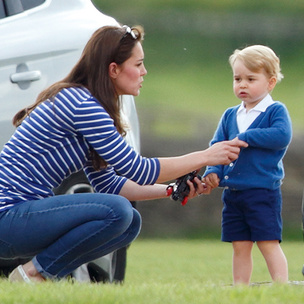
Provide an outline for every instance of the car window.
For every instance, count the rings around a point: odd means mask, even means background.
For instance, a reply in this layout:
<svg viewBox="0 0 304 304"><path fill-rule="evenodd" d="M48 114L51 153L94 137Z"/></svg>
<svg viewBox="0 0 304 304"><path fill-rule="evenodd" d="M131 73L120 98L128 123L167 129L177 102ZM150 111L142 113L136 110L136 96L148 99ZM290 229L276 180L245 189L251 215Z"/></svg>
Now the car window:
<svg viewBox="0 0 304 304"><path fill-rule="evenodd" d="M5 17L6 16L4 7L3 0L0 0L0 19Z"/></svg>
<svg viewBox="0 0 304 304"><path fill-rule="evenodd" d="M22 5L24 10L27 10L33 8L42 4L47 0L21 0Z"/></svg>
<svg viewBox="0 0 304 304"><path fill-rule="evenodd" d="M23 9L21 1L19 0L12 1L8 0L3 0L4 8L5 8L6 16L10 16L23 12Z"/></svg>
<svg viewBox="0 0 304 304"><path fill-rule="evenodd" d="M13 0L15 1L9 0L0 0L0 19L3 18L14 15L18 14L26 10L33 8L42 4L47 0Z"/></svg>

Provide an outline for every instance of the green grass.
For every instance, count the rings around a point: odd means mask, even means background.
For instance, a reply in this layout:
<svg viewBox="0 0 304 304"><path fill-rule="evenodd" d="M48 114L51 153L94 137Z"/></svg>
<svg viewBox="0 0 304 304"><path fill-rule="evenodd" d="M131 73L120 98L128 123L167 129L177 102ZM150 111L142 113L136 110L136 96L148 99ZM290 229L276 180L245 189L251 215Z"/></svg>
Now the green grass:
<svg viewBox="0 0 304 304"><path fill-rule="evenodd" d="M128 250L128 261L126 279L124 285L83 284L67 282L59 282L34 285L18 284L11 284L5 280L0 281L0 304L7 304L45 304L59 304L63 303L96 304L104 303L131 304L159 304L212 303L238 303L242 304L251 303L267 304L292 303L302 303L304 298L304 286L294 285L283 285L275 284L270 286L265 284L249 287L231 287L231 245L215 240L153 240L137 239ZM304 280L301 271L303 261L303 242L283 242L282 247L289 261L290 280L295 281ZM268 282L270 278L265 263L258 250L254 247L254 269L252 282Z"/></svg>
<svg viewBox="0 0 304 304"><path fill-rule="evenodd" d="M198 283L202 286L215 284L218 286L232 284L232 278L231 272L232 250L231 244L222 242L218 240L211 240L199 239L193 240L169 239L153 240L139 239L133 243L129 250L127 282L138 283L144 282L149 284L157 281L164 284L172 282L178 278L185 283L191 285ZM304 259L302 254L304 245L303 242L288 242L282 242L282 247L289 262L290 280L303 280L301 270ZM254 267L252 282L263 282L271 280L266 267L264 260L256 246L253 251ZM152 268L149 272L147 268Z"/></svg>

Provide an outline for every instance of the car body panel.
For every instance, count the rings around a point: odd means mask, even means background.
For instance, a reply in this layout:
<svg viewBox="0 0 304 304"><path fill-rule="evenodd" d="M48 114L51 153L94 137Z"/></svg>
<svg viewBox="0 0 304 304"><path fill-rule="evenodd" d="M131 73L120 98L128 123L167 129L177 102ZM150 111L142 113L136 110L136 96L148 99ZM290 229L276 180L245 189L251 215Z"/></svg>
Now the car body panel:
<svg viewBox="0 0 304 304"><path fill-rule="evenodd" d="M114 18L101 14L89 0L46 0L44 4L15 15L0 19L0 34L1 38L0 59L0 100L1 104L0 119L0 128L6 132L0 132L0 148L7 141L14 130L11 121L16 112L34 102L37 96L44 88L66 76L77 61L86 43L97 28L106 25L118 25ZM139 152L139 140L138 121L133 96L126 96L122 102L126 113L126 119L131 127L131 134L133 130L137 135L129 134L126 140Z"/></svg>

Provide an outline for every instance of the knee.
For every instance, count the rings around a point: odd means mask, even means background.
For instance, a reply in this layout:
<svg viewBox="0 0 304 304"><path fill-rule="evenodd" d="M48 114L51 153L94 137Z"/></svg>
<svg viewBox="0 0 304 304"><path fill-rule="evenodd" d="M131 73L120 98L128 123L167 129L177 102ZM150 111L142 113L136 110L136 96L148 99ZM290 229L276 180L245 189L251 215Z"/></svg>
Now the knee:
<svg viewBox="0 0 304 304"><path fill-rule="evenodd" d="M112 209L113 215L118 225L122 230L126 230L132 223L133 222L138 221L134 215L133 207L132 206L130 202L125 198L121 196L115 195L114 199L115 201L112 205Z"/></svg>
<svg viewBox="0 0 304 304"><path fill-rule="evenodd" d="M250 255L252 250L253 244L253 242L251 241L234 241L232 242L234 255L244 256L249 255Z"/></svg>
<svg viewBox="0 0 304 304"><path fill-rule="evenodd" d="M140 214L137 210L133 208L133 219L131 225L131 226L134 231L135 234L136 232L136 236L138 235L141 229L142 223L141 215Z"/></svg>
<svg viewBox="0 0 304 304"><path fill-rule="evenodd" d="M129 244L137 238L141 230L141 224L142 222L141 217L139 213L136 209L133 209L133 217L132 221L129 226L124 233L126 235L126 239L125 240L127 246Z"/></svg>
<svg viewBox="0 0 304 304"><path fill-rule="evenodd" d="M141 229L142 221L140 213L134 208L128 200L120 196L117 196L119 203L117 203L115 207L116 207L114 212L116 213L117 223L116 227L117 226L121 231L121 232L126 231L130 234L131 234L136 238L138 235Z"/></svg>
<svg viewBox="0 0 304 304"><path fill-rule="evenodd" d="M113 233L118 235L123 233L127 230L131 228L130 226L139 227L140 230L141 223L141 219L139 213L135 210L130 202L125 198L119 195L95 193L86 195L86 200L93 204L90 210L90 216L87 216L87 220L93 221L97 220L100 224L100 229L103 230L106 222L106 225L111 225L111 230Z"/></svg>

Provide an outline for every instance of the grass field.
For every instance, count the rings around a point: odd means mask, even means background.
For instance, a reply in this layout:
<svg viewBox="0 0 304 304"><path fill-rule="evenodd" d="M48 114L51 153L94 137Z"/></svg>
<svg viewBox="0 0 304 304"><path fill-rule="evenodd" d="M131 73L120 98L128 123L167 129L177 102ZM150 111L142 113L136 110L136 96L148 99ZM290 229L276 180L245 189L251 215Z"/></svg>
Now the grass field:
<svg viewBox="0 0 304 304"><path fill-rule="evenodd" d="M231 287L231 246L220 241L202 240L149 240L139 239L132 244L128 252L128 261L126 279L124 285L84 284L65 282L47 283L38 285L14 284L2 280L0 286L0 304L68 304L72 303L83 304L135 304L167 304L232 303L244 304L249 303L269 304L292 303L304 303L304 286L292 284L284 285L266 285L270 280L264 261L256 248L253 253L254 259L254 270L252 282L265 283L248 287ZM303 281L301 270L303 262L303 242L284 242L282 246L289 261L290 281Z"/></svg>

